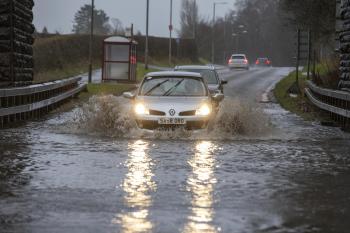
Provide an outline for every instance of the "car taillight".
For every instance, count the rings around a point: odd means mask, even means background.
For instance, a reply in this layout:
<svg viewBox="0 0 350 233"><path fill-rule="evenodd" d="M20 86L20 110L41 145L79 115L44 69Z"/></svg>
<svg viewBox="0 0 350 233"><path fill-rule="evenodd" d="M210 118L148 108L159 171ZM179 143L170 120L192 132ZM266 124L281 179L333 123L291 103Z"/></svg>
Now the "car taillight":
<svg viewBox="0 0 350 233"><path fill-rule="evenodd" d="M246 58L244 61L245 64L248 64L248 60Z"/></svg>
<svg viewBox="0 0 350 233"><path fill-rule="evenodd" d="M257 65L259 65L259 61L257 59L256 64Z"/></svg>
<svg viewBox="0 0 350 233"><path fill-rule="evenodd" d="M228 64L231 64L232 63L232 59L229 59L228 62Z"/></svg>
<svg viewBox="0 0 350 233"><path fill-rule="evenodd" d="M270 65L271 62L268 60L267 59L266 64Z"/></svg>

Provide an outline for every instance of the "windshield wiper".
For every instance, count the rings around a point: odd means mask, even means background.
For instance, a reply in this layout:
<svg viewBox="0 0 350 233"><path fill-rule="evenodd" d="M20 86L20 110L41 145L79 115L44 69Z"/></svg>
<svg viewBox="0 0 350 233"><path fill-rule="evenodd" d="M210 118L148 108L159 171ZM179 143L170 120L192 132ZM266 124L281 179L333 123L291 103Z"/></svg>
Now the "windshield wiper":
<svg viewBox="0 0 350 233"><path fill-rule="evenodd" d="M186 79L183 79L181 80L175 85L163 94L163 96L169 96L175 89L176 91L176 88Z"/></svg>
<svg viewBox="0 0 350 233"><path fill-rule="evenodd" d="M146 96L150 94L156 89L165 83L169 81L169 80L169 79L162 82L157 84L144 94Z"/></svg>

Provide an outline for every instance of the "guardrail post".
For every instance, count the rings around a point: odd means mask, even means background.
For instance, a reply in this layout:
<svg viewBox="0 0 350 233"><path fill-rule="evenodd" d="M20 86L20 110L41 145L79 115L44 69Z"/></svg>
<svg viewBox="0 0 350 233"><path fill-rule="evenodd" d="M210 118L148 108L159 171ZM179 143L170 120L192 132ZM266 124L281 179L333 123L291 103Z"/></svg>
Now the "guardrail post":
<svg viewBox="0 0 350 233"><path fill-rule="evenodd" d="M311 56L311 46L312 48L311 42L312 44L311 37L311 31L309 28L308 33L308 53L307 68L307 80L311 79L310 78L310 72Z"/></svg>

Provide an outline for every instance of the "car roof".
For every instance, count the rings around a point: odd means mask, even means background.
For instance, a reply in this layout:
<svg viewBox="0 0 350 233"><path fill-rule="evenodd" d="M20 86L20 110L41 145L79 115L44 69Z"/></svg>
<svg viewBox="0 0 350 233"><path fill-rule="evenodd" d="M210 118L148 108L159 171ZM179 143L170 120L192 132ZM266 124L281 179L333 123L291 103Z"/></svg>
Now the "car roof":
<svg viewBox="0 0 350 233"><path fill-rule="evenodd" d="M232 54L232 56L247 56L244 54Z"/></svg>
<svg viewBox="0 0 350 233"><path fill-rule="evenodd" d="M146 74L146 77L161 77L165 76L176 77L187 77L202 78L202 77L199 73L191 72L173 71L161 71L159 72L153 72Z"/></svg>
<svg viewBox="0 0 350 233"><path fill-rule="evenodd" d="M210 65L185 65L183 66L176 66L175 69L186 70L186 69L195 70L215 70L215 67Z"/></svg>

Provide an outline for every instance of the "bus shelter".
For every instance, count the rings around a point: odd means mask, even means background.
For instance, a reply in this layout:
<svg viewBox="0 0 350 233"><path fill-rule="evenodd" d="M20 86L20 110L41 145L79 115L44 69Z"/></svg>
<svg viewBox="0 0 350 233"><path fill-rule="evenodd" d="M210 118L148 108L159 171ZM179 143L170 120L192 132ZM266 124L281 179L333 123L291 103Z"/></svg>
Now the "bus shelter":
<svg viewBox="0 0 350 233"><path fill-rule="evenodd" d="M116 37L110 37L105 39L103 45L103 58L102 81L114 81L134 83L136 82L137 60L137 42L133 40L127 38L115 36Z"/></svg>

